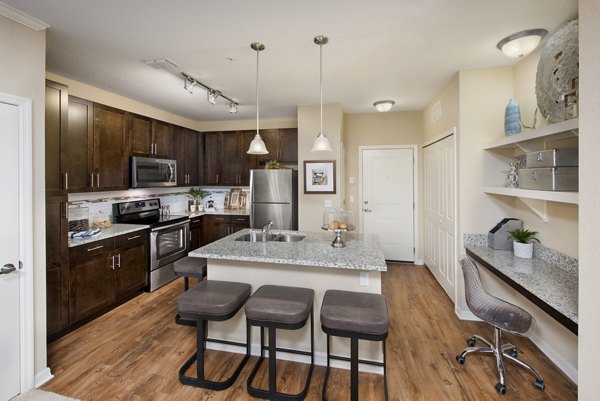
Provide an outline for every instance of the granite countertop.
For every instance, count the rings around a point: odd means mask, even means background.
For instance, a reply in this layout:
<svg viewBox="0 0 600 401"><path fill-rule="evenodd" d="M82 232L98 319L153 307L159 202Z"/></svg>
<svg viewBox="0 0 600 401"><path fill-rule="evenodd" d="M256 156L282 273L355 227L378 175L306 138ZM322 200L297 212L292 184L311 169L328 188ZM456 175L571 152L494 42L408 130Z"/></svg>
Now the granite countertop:
<svg viewBox="0 0 600 401"><path fill-rule="evenodd" d="M149 225L129 224L112 224L112 226L108 228L103 228L99 234L95 236L91 237L73 239L69 238L68 243L68 247L73 247L94 242L141 230L149 228Z"/></svg>
<svg viewBox="0 0 600 401"><path fill-rule="evenodd" d="M483 245L465 244L466 251L472 254L501 274L491 271L506 281L501 275L503 275L541 301L577 325L578 321L578 272L560 267L538 258L525 259L514 256L513 251L495 250ZM520 289L516 288L519 292L524 293Z"/></svg>
<svg viewBox="0 0 600 401"><path fill-rule="evenodd" d="M192 212L188 211L183 214L188 214L190 218L199 217L205 215L231 215L244 216L248 216L249 214L248 210L244 209L217 209L219 210L209 212L205 211L199 212Z"/></svg>
<svg viewBox="0 0 600 401"><path fill-rule="evenodd" d="M376 236L351 233L346 233L343 237L347 246L343 248L335 248L330 245L336 235L331 232L316 232L294 231L271 230L271 234L288 233L306 235L302 241L288 243L271 241L266 243L237 241L235 239L251 231L259 230L244 229L240 231L191 252L190 256L212 259L218 259L308 266L377 271L386 271L387 269L383 253Z"/></svg>

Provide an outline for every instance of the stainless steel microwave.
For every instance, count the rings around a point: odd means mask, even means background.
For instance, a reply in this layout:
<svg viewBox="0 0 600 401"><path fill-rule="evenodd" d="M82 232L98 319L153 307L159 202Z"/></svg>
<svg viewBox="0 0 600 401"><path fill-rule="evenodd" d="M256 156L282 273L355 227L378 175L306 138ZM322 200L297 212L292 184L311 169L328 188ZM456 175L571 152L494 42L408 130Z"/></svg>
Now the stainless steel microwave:
<svg viewBox="0 0 600 401"><path fill-rule="evenodd" d="M162 187L177 186L177 171L176 160L142 157L131 157L131 188Z"/></svg>

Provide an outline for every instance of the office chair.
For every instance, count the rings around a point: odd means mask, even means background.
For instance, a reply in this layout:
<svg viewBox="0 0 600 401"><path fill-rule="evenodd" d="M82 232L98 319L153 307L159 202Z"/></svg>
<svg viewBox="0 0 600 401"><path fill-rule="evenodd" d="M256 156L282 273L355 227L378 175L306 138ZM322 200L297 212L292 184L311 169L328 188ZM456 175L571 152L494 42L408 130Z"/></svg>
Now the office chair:
<svg viewBox="0 0 600 401"><path fill-rule="evenodd" d="M509 360L529 370L536 378L534 385L537 389L544 391L545 386L543 380L539 373L532 366L517 358L517 348L511 344L501 344L501 332L505 331L521 335L529 330L533 321L532 316L526 311L521 308L490 295L485 289L482 284L476 265L469 257L465 256L460 261L464 276L466 301L473 314L494 327L494 337L492 343L479 335L474 335L467 339L468 346L461 354L456 356L457 363L465 364L465 357L471 353L478 353L493 354L496 359L499 381L494 388L503 396L506 392L504 360ZM475 347L477 340L483 343L488 347Z"/></svg>

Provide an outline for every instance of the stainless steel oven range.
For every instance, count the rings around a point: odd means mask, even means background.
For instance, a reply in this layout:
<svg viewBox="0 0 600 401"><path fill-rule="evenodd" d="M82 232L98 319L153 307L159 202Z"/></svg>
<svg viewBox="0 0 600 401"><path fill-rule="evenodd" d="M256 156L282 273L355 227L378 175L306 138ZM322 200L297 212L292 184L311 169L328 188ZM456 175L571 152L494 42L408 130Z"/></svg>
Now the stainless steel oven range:
<svg viewBox="0 0 600 401"><path fill-rule="evenodd" d="M190 228L189 217L185 215L175 215L161 216L161 211L160 199L151 199L117 203L113 205L113 215L116 223L150 225L150 241L149 248L150 252L149 291L153 291L174 279L173 262L187 255L189 248L189 232Z"/></svg>

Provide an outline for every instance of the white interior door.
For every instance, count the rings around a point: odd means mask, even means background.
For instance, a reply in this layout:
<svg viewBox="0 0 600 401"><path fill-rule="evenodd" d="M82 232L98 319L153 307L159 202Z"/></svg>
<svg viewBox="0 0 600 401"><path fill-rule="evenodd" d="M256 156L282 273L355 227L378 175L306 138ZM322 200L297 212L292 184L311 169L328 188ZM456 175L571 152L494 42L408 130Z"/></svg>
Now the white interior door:
<svg viewBox="0 0 600 401"><path fill-rule="evenodd" d="M454 134L423 148L424 180L424 255L425 263L452 301L455 302L456 257L455 252L456 246L455 231L455 165Z"/></svg>
<svg viewBox="0 0 600 401"><path fill-rule="evenodd" d="M0 170L0 186L3 190L3 194L0 198L0 220L2 224L0 230L0 369L0 400L7 400L20 393L21 365L20 346L21 333L20 276L19 265L20 238L19 227L19 172L17 166L19 166L19 107L14 105L0 102L0 148L3 149L2 166Z"/></svg>
<svg viewBox="0 0 600 401"><path fill-rule="evenodd" d="M362 149L361 159L362 163L361 180L362 187L361 210L362 232L368 234L374 234L378 235L386 260L414 262L415 248L414 241L414 148L403 148Z"/></svg>

